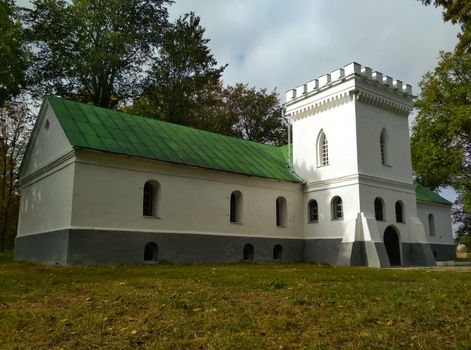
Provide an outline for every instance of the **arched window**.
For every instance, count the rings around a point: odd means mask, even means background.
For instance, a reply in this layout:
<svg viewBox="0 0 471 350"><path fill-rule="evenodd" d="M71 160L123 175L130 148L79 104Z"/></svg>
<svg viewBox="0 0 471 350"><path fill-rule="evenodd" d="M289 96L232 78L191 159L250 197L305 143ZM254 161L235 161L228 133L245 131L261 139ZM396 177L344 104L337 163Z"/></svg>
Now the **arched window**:
<svg viewBox="0 0 471 350"><path fill-rule="evenodd" d="M332 219L335 220L343 219L343 206L342 199L338 196L337 196L333 198L331 204L332 215Z"/></svg>
<svg viewBox="0 0 471 350"><path fill-rule="evenodd" d="M316 200L310 200L308 203L308 221L309 223L313 223L318 222L318 205Z"/></svg>
<svg viewBox="0 0 471 350"><path fill-rule="evenodd" d="M378 197L374 200L374 204L375 218L377 220L383 221L384 220L383 209L383 203L382 199Z"/></svg>
<svg viewBox="0 0 471 350"><path fill-rule="evenodd" d="M152 216L159 217L159 204L158 202L159 198L160 186L158 182L153 180L151 181L147 181L144 186L143 195L143 216Z"/></svg>
<svg viewBox="0 0 471 350"><path fill-rule="evenodd" d="M243 210L242 201L242 193L239 191L234 191L231 193L230 200L230 222L239 223L243 222L242 221L242 208Z"/></svg>
<svg viewBox="0 0 471 350"><path fill-rule="evenodd" d="M329 164L328 143L326 135L323 130L321 131L318 138L317 151L318 149L318 166L325 166L329 165Z"/></svg>
<svg viewBox="0 0 471 350"><path fill-rule="evenodd" d="M396 222L401 223L405 222L404 221L403 214L403 206L401 202L399 201L397 201L395 205L396 221Z"/></svg>
<svg viewBox="0 0 471 350"><path fill-rule="evenodd" d="M282 227L286 227L287 225L287 202L285 198L280 196L276 200L276 225Z"/></svg>
<svg viewBox="0 0 471 350"><path fill-rule="evenodd" d="M389 157L388 150L389 152L388 141L388 137L387 133L385 129L383 129L380 136L380 147L381 157L381 161L383 165L389 165Z"/></svg>
<svg viewBox="0 0 471 350"><path fill-rule="evenodd" d="M152 242L148 243L147 243L144 249L144 261L158 261L158 245Z"/></svg>
<svg viewBox="0 0 471 350"><path fill-rule="evenodd" d="M282 259L282 255L283 249L282 245L278 244L274 246L273 251L273 259L277 261L281 261Z"/></svg>
<svg viewBox="0 0 471 350"><path fill-rule="evenodd" d="M428 216L429 232L430 236L435 236L435 229L434 218L433 214L429 214Z"/></svg>
<svg viewBox="0 0 471 350"><path fill-rule="evenodd" d="M246 261L253 261L254 253L254 249L252 245L250 244L245 244L244 248L243 249L243 260Z"/></svg>

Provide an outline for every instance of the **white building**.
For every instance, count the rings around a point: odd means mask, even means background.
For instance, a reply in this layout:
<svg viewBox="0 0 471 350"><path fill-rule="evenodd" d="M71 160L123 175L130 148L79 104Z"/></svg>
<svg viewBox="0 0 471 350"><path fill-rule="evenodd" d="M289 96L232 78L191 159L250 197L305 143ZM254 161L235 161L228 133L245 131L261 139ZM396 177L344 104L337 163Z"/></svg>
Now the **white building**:
<svg viewBox="0 0 471 350"><path fill-rule="evenodd" d="M46 98L39 114L20 172L22 191L19 225L15 248L15 259L59 264L165 262L206 262L275 261L377 266L404 265L433 265L436 260L453 259L455 248L451 230L450 203L424 187L413 183L407 118L412 106L411 86L354 63L287 92L285 113L291 118L292 148L269 146L52 97Z"/></svg>

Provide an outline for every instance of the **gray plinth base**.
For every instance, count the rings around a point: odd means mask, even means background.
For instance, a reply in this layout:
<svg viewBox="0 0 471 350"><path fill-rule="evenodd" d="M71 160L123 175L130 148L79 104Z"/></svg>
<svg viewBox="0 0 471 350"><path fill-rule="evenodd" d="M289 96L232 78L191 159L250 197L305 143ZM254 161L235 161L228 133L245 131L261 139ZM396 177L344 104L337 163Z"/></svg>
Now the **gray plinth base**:
<svg viewBox="0 0 471 350"><path fill-rule="evenodd" d="M14 256L14 260L19 261L23 261L38 262L50 264L67 264L68 246L68 230L59 230L61 231L48 232L24 236L16 237L15 241Z"/></svg>
<svg viewBox="0 0 471 350"><path fill-rule="evenodd" d="M243 256L244 246L249 243L253 248L253 258L248 261L264 263L277 262L295 263L304 262L335 265L385 267L389 266L389 259L383 243L370 241L342 242L342 239L285 239L208 235L164 233L70 229L16 237L14 259L20 261L28 261L52 264L101 264L144 263L144 249L147 243L155 243L158 248L156 261L162 263L236 263L244 261ZM450 260L454 258L455 250L454 245L434 245L414 243L402 243L402 265L431 266L435 265L434 252L438 260ZM281 259L274 259L274 245L282 245Z"/></svg>
<svg viewBox="0 0 471 350"><path fill-rule="evenodd" d="M435 260L433 256L432 250L430 248L429 244L419 243L402 243L402 253L403 257L402 261L403 265L410 266L436 266Z"/></svg>
<svg viewBox="0 0 471 350"><path fill-rule="evenodd" d="M389 267L390 265L386 250L382 242L362 241L356 241L354 242L342 242L340 248L337 259L337 265L350 266L358 266L381 267Z"/></svg>
<svg viewBox="0 0 471 350"><path fill-rule="evenodd" d="M343 239L310 239L305 241L305 261L310 263L325 264L333 265L337 264L337 258L340 248Z"/></svg>
<svg viewBox="0 0 471 350"><path fill-rule="evenodd" d="M207 235L166 233L138 232L72 229L25 236L16 237L15 259L19 260L63 264L103 264L144 263L144 250L147 243L155 243L159 249L155 261L163 263L234 263L244 261L243 251L246 244L253 245L253 257L250 261L263 263L268 262L284 262L291 263L304 261L304 240L294 239L285 239ZM282 245L281 259L274 259L274 245Z"/></svg>
<svg viewBox="0 0 471 350"><path fill-rule="evenodd" d="M447 261L454 260L456 257L456 246L453 244L430 244L430 247L432 251L432 253L436 261Z"/></svg>

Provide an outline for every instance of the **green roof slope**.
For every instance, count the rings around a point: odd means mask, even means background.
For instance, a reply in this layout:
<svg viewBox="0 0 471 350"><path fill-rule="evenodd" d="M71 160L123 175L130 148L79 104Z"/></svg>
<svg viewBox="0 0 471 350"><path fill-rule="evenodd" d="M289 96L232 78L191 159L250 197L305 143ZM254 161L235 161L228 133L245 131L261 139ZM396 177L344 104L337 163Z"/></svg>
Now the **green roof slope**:
<svg viewBox="0 0 471 350"><path fill-rule="evenodd" d="M301 182L289 168L282 150L278 147L252 142L166 122L132 115L99 107L50 96L47 99L59 121L70 143L75 147L96 150L200 167L293 182Z"/></svg>
<svg viewBox="0 0 471 350"><path fill-rule="evenodd" d="M447 200L439 195L428 188L419 183L415 182L416 188L416 199L422 201L438 203L450 205L453 204Z"/></svg>

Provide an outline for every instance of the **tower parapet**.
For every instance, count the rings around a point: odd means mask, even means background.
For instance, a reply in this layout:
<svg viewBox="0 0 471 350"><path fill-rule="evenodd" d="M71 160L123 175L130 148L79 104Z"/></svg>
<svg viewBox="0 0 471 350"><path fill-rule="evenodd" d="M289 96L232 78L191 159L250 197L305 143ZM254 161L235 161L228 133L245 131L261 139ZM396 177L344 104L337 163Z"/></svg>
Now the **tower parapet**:
<svg viewBox="0 0 471 350"><path fill-rule="evenodd" d="M403 95L408 97L413 98L411 85L405 84L401 81L388 76L383 75L382 72L374 71L369 67L354 62L335 70L328 74L325 74L319 77L286 92L286 103L290 103L319 93L331 87L354 78L357 77L370 81L387 89L394 93Z"/></svg>

